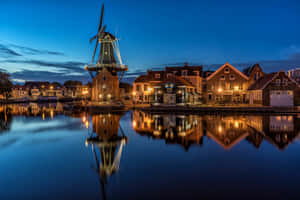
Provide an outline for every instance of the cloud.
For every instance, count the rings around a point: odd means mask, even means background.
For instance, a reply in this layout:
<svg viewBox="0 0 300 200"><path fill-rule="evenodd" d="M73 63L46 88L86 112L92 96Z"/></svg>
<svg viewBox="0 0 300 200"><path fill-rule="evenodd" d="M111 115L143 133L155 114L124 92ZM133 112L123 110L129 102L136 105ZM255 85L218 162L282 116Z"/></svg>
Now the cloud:
<svg viewBox="0 0 300 200"><path fill-rule="evenodd" d="M0 57L7 58L14 57L18 57L28 55L47 55L60 56L64 56L65 54L61 52L45 50L41 49L37 49L29 47L13 44L0 44Z"/></svg>
<svg viewBox="0 0 300 200"><path fill-rule="evenodd" d="M22 55L13 50L2 44L0 44L0 56L6 58L8 58L18 56L22 56Z"/></svg>
<svg viewBox="0 0 300 200"><path fill-rule="evenodd" d="M26 64L33 65L41 67L49 67L54 68L60 72L71 73L77 72L78 73L86 73L86 72L83 67L84 67L85 63L81 62L71 61L59 62L55 62L39 60L15 60L11 59L9 60L5 60L1 62L6 63L11 63Z"/></svg>
<svg viewBox="0 0 300 200"><path fill-rule="evenodd" d="M40 55L44 54L51 55L59 56L63 56L66 54L59 52L56 51L42 50L29 47L22 46L20 45L11 44L8 46L15 48L19 50L23 53L27 55Z"/></svg>
<svg viewBox="0 0 300 200"><path fill-rule="evenodd" d="M53 72L45 71L29 70L25 69L20 71L12 73L11 74L11 78L14 80L18 80L37 81L42 81L40 80L46 81L53 82L55 81L63 83L64 81L69 80L78 80L84 82L90 81L89 77L87 72L83 73L81 74L83 75L69 75L66 73Z"/></svg>

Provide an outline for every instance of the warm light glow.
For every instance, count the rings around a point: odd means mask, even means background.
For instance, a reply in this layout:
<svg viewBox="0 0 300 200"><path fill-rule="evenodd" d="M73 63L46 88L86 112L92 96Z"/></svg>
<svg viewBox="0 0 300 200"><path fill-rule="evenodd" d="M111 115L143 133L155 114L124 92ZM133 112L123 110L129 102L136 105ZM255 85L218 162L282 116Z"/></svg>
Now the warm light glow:
<svg viewBox="0 0 300 200"><path fill-rule="evenodd" d="M239 127L239 122L235 121L234 125L236 129L237 128Z"/></svg>
<svg viewBox="0 0 300 200"><path fill-rule="evenodd" d="M42 117L44 121L45 119L45 113L42 113Z"/></svg>
<svg viewBox="0 0 300 200"><path fill-rule="evenodd" d="M218 130L221 134L222 130L222 127L220 126L219 125Z"/></svg>
<svg viewBox="0 0 300 200"><path fill-rule="evenodd" d="M111 98L111 94L108 94L107 97L109 100Z"/></svg>
<svg viewBox="0 0 300 200"><path fill-rule="evenodd" d="M101 94L99 94L99 98L102 98L104 96Z"/></svg>
<svg viewBox="0 0 300 200"><path fill-rule="evenodd" d="M239 88L239 86L234 86L234 90L238 90Z"/></svg>
<svg viewBox="0 0 300 200"><path fill-rule="evenodd" d="M89 122L87 120L85 123L86 128L90 127L89 126Z"/></svg>
<svg viewBox="0 0 300 200"><path fill-rule="evenodd" d="M50 89L53 90L53 86L50 86Z"/></svg>
<svg viewBox="0 0 300 200"><path fill-rule="evenodd" d="M137 124L136 121L133 121L132 126L133 124L133 128L135 128Z"/></svg>
<svg viewBox="0 0 300 200"><path fill-rule="evenodd" d="M84 95L88 94L88 91L86 90L81 93Z"/></svg>
<svg viewBox="0 0 300 200"><path fill-rule="evenodd" d="M218 91L220 93L224 90L221 88L219 88Z"/></svg>
<svg viewBox="0 0 300 200"><path fill-rule="evenodd" d="M82 118L83 123L84 122L86 121L86 117L84 115Z"/></svg>
<svg viewBox="0 0 300 200"><path fill-rule="evenodd" d="M53 120L54 113L52 109L50 112L51 119L52 118Z"/></svg>
<svg viewBox="0 0 300 200"><path fill-rule="evenodd" d="M136 92L132 92L132 95L135 96L136 94Z"/></svg>

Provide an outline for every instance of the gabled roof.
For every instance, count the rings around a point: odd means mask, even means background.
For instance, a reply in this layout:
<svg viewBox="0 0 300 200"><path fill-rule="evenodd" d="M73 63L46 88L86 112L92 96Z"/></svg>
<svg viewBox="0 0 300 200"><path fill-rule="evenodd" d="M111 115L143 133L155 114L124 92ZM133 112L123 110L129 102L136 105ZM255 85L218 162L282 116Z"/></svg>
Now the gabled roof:
<svg viewBox="0 0 300 200"><path fill-rule="evenodd" d="M252 72L255 68L255 67L259 67L261 69L260 65L257 63L252 66L248 66L250 67L244 69L243 72L246 76L250 76Z"/></svg>
<svg viewBox="0 0 300 200"><path fill-rule="evenodd" d="M269 73L271 74L267 74L263 77L258 80L247 89L249 90L260 90L264 88L270 81L272 81L277 74L278 73Z"/></svg>
<svg viewBox="0 0 300 200"><path fill-rule="evenodd" d="M258 80L252 85L247 89L250 90L261 90L263 89L273 80L281 73L285 75L287 79L294 83L299 87L300 87L300 85L295 81L289 77L288 77L284 71L278 71L280 72L275 72L268 74L267 74L263 77Z"/></svg>
<svg viewBox="0 0 300 200"><path fill-rule="evenodd" d="M194 87L190 82L182 78L183 77L175 76L174 75L169 78L167 78L162 82L165 83L172 82L176 85L179 86L185 86Z"/></svg>
<svg viewBox="0 0 300 200"><path fill-rule="evenodd" d="M245 79L248 80L250 79L244 74L231 65L227 62L216 71L214 73L207 77L207 80L209 80L217 74L226 67L228 67L232 69Z"/></svg>

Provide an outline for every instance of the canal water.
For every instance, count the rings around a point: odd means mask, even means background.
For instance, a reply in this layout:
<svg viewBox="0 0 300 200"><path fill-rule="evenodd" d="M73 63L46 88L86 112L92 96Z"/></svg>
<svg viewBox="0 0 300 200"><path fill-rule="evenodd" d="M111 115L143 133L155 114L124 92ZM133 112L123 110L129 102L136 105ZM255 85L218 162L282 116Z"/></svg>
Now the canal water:
<svg viewBox="0 0 300 200"><path fill-rule="evenodd" d="M300 116L294 115L268 115L264 114L244 115L226 113L215 115L196 114L154 113L137 111L100 113L95 115L89 115L85 113L74 113L63 111L63 104L20 104L0 107L0 199L111 199L299 199L300 189Z"/></svg>

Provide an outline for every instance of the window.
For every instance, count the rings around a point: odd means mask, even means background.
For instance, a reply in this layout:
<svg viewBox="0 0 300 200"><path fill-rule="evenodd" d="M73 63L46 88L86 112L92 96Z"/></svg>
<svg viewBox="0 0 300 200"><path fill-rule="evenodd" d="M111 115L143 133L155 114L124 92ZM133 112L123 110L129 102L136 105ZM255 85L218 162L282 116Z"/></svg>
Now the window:
<svg viewBox="0 0 300 200"><path fill-rule="evenodd" d="M257 74L255 72L254 76L254 80L257 80Z"/></svg>
<svg viewBox="0 0 300 200"><path fill-rule="evenodd" d="M225 76L223 74L220 79L221 80L225 80Z"/></svg>
<svg viewBox="0 0 300 200"><path fill-rule="evenodd" d="M283 85L286 86L288 85L288 80L287 79L283 79Z"/></svg>
<svg viewBox="0 0 300 200"><path fill-rule="evenodd" d="M169 72L167 75L167 78L171 78L172 76L171 72L170 74Z"/></svg>
<svg viewBox="0 0 300 200"><path fill-rule="evenodd" d="M279 86L280 86L281 82L281 80L280 79L276 79L276 85Z"/></svg>
<svg viewBox="0 0 300 200"><path fill-rule="evenodd" d="M148 90L148 86L146 85L144 85L144 91L147 91Z"/></svg>
<svg viewBox="0 0 300 200"><path fill-rule="evenodd" d="M182 72L182 76L186 76L187 75L187 71L185 70L183 71Z"/></svg>
<svg viewBox="0 0 300 200"><path fill-rule="evenodd" d="M155 74L155 78L159 79L160 78L160 74Z"/></svg>
<svg viewBox="0 0 300 200"><path fill-rule="evenodd" d="M234 75L230 75L230 80L235 80L235 76Z"/></svg>
<svg viewBox="0 0 300 200"><path fill-rule="evenodd" d="M140 91L140 85L137 85L136 88L137 91Z"/></svg>
<svg viewBox="0 0 300 200"><path fill-rule="evenodd" d="M209 100L212 100L212 94L209 94L208 97Z"/></svg>
<svg viewBox="0 0 300 200"><path fill-rule="evenodd" d="M229 68L225 68L224 72L227 73L229 73Z"/></svg>

